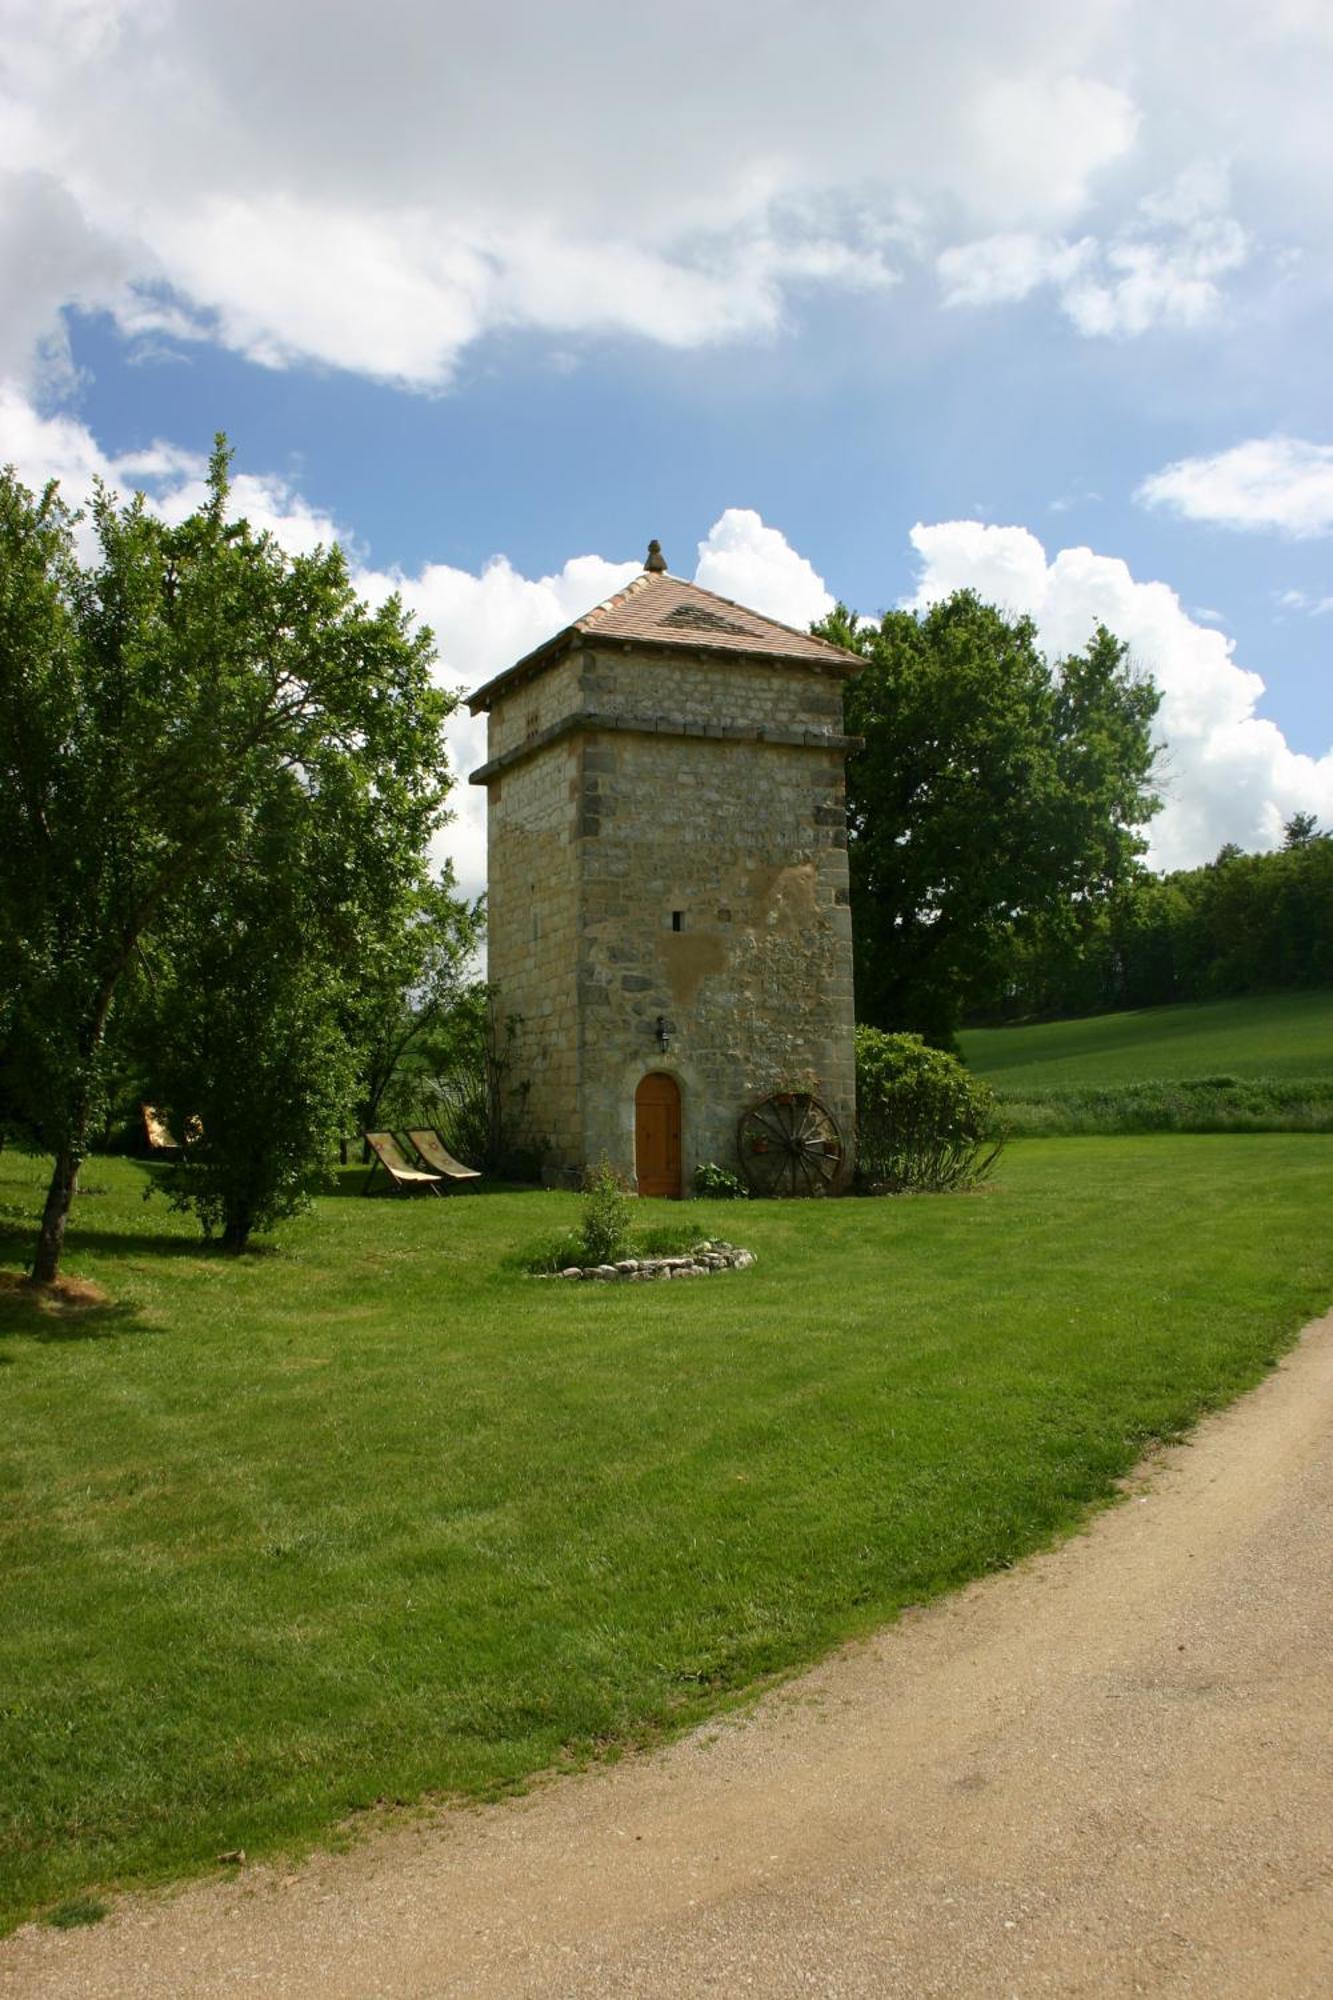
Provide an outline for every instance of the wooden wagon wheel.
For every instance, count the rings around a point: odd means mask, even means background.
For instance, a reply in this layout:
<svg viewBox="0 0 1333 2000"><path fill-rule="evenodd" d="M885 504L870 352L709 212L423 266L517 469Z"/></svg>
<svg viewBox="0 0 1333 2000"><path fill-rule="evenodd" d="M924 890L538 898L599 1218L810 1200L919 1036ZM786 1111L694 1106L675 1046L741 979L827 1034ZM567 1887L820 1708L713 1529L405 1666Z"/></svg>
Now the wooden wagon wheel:
<svg viewBox="0 0 1333 2000"><path fill-rule="evenodd" d="M834 1115L819 1100L804 1092L779 1092L767 1098L742 1114L738 1127L737 1142L742 1171L753 1193L765 1196L806 1196L828 1193L837 1181L844 1158L844 1148Z"/></svg>

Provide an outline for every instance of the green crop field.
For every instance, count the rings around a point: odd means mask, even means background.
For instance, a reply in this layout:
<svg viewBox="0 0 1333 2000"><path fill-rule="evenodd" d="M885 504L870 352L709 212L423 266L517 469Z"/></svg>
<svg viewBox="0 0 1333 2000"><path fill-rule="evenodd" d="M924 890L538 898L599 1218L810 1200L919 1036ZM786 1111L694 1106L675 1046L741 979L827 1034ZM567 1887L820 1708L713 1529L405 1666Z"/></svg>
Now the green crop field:
<svg viewBox="0 0 1333 2000"><path fill-rule="evenodd" d="M487 1796L547 1769L660 1737L929 1597L1051 1541L1106 1498L1142 1449L1253 1382L1333 1292L1333 1141L1289 1136L1056 1141L1011 1148L989 1190L969 1196L692 1206L688 1217L757 1251L752 1271L632 1288L526 1277L523 1255L576 1216L575 1196L506 1192L414 1203L326 1197L271 1250L232 1262L202 1250L186 1220L141 1199L147 1171L124 1160L93 1160L76 1207L66 1267L111 1295L82 1315L52 1316L11 1285L0 1301L0 1923L45 1909L55 1921L79 1921L104 1888L208 1869L224 1851L271 1852L334 1836L359 1810L424 1796ZM40 1204L43 1162L0 1153L0 1263L19 1270ZM682 1209L643 1203L646 1223L681 1222Z"/></svg>
<svg viewBox="0 0 1333 2000"><path fill-rule="evenodd" d="M959 1040L969 1066L1007 1092L1029 1087L1112 1086L1158 1080L1199 1079L1221 1075L1247 1079L1333 1079L1333 992L1310 992L1183 1005L1041 1024L965 1031Z"/></svg>

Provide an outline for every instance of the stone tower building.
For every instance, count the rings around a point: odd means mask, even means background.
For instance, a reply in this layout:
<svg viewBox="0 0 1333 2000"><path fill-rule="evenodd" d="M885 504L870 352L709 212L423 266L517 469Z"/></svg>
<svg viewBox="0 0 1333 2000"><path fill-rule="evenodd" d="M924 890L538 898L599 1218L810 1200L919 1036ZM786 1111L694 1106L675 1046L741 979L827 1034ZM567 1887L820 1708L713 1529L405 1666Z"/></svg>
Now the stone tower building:
<svg viewBox="0 0 1333 2000"><path fill-rule="evenodd" d="M771 1091L812 1090L834 1113L850 1152L854 1119L852 956L844 803L843 681L861 664L851 655L670 575L654 543L643 575L473 694L471 711L489 713L488 761L471 779L489 789L489 971L507 1046L506 1109L512 1140L540 1152L547 1180L567 1180L604 1154L643 1193L687 1192L695 1164L711 1161L735 1169L738 1117Z"/></svg>

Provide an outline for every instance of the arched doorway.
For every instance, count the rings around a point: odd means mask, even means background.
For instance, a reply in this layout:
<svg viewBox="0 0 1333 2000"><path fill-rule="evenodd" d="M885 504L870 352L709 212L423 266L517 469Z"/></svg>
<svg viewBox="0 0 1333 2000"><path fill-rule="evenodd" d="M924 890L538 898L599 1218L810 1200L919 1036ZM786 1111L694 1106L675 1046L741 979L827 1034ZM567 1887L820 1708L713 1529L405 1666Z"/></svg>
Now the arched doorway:
<svg viewBox="0 0 1333 2000"><path fill-rule="evenodd" d="M681 1197L681 1105L679 1088L673 1076L657 1072L648 1074L640 1082L635 1093L635 1162L638 1191L642 1196Z"/></svg>

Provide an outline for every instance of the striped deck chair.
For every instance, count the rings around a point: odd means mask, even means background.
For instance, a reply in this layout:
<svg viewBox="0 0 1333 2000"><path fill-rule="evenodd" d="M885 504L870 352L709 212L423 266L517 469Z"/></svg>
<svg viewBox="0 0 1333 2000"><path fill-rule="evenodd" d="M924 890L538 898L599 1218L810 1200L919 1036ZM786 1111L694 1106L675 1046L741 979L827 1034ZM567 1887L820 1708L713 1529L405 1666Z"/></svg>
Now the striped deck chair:
<svg viewBox="0 0 1333 2000"><path fill-rule="evenodd" d="M438 1131L433 1128L409 1129L407 1136L416 1153L427 1168L438 1174L448 1183L456 1184L483 1178L480 1173L457 1160L447 1149Z"/></svg>
<svg viewBox="0 0 1333 2000"><path fill-rule="evenodd" d="M394 1191L406 1194L417 1192L441 1193L442 1181L440 1175L420 1170L412 1166L391 1132L366 1132L363 1137L373 1156L370 1173L362 1189L363 1195L368 1193L376 1171L382 1168Z"/></svg>

